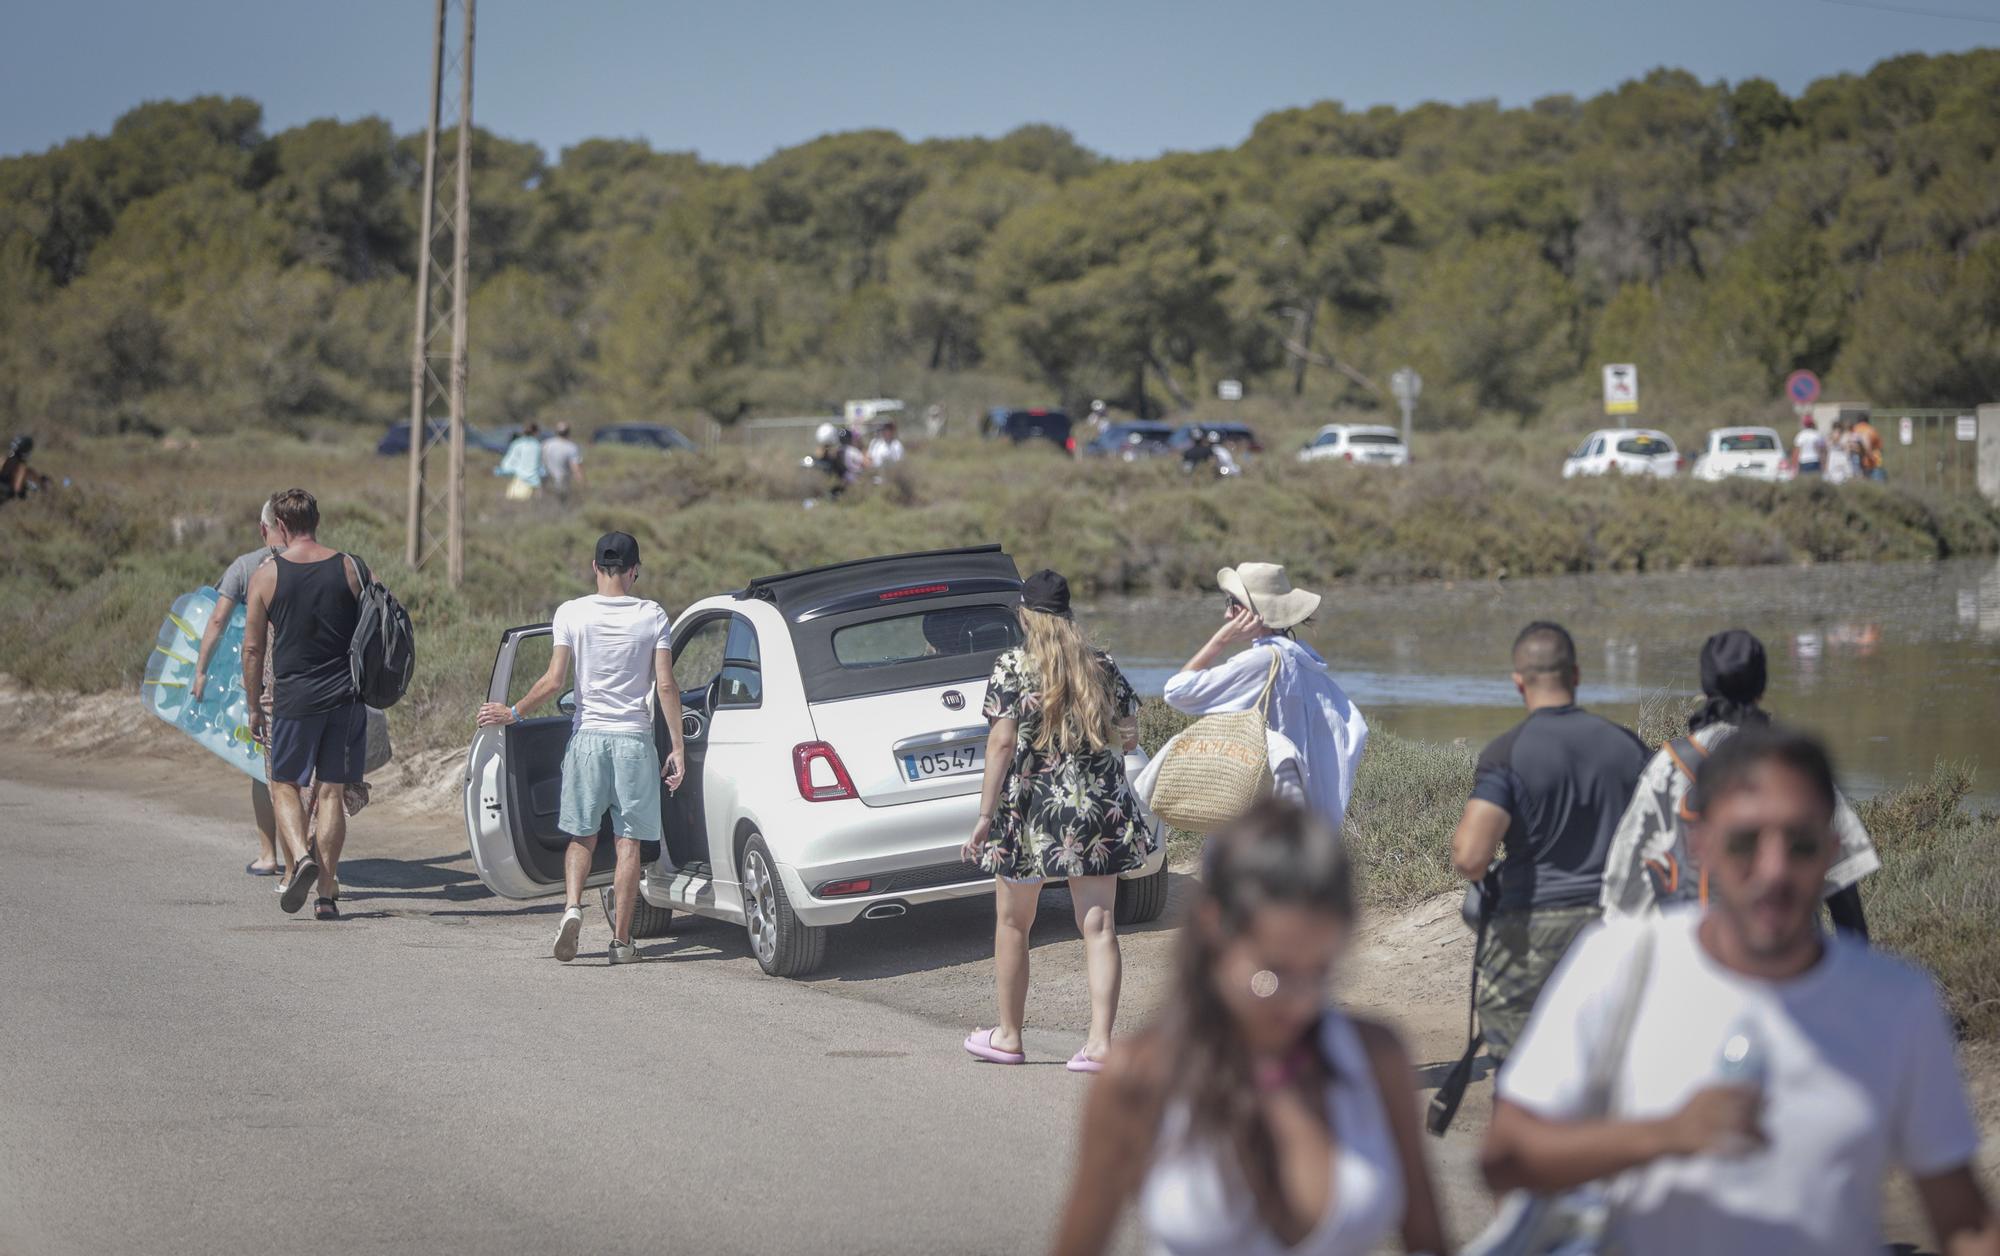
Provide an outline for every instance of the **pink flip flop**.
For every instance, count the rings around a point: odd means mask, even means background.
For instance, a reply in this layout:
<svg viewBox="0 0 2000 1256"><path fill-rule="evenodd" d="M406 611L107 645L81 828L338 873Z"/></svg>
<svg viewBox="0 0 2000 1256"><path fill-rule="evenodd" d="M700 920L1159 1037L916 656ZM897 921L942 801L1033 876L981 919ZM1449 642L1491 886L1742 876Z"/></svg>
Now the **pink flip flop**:
<svg viewBox="0 0 2000 1256"><path fill-rule="evenodd" d="M1092 1074L1101 1072L1104 1067L1104 1062L1089 1058L1081 1048L1067 1063L1065 1067L1069 1071L1075 1073L1087 1073Z"/></svg>
<svg viewBox="0 0 2000 1256"><path fill-rule="evenodd" d="M964 1048L969 1054L982 1061L1006 1065L1019 1065L1025 1063L1025 1053L1003 1051L992 1046L993 1029L976 1029L963 1043Z"/></svg>

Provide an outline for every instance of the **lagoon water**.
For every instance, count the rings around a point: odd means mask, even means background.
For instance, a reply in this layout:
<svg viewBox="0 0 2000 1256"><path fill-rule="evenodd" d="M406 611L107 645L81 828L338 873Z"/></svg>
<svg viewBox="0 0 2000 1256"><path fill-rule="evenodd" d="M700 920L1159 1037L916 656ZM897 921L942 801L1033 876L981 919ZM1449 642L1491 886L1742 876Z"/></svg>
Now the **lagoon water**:
<svg viewBox="0 0 2000 1256"><path fill-rule="evenodd" d="M2000 561L1977 559L1917 564L1852 564L1639 575L1597 575L1502 582L1334 588L1305 637L1327 657L1338 679L1377 727L1420 739L1481 744L1520 718L1519 702L1507 675L1507 651L1516 630L1534 618L1554 618L1576 635L1583 672L1582 703L1630 725L1650 695L1691 697L1699 691L1698 650L1708 633L1740 625L1760 635L1770 653L1769 710L1828 739L1849 792L1865 797L1927 775L1940 756L1975 764L1974 805L2000 810ZM1181 598L1102 599L1079 613L1145 694L1159 694L1164 682L1220 621L1222 597L1215 593Z"/></svg>

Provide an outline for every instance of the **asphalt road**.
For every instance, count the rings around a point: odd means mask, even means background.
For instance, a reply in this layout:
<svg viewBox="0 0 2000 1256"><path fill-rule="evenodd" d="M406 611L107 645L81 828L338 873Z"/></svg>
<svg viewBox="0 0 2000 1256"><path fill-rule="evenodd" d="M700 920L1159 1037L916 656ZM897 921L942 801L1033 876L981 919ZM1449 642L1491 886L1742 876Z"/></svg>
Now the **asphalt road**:
<svg viewBox="0 0 2000 1256"><path fill-rule="evenodd" d="M554 911L488 897L463 858L367 858L372 811L356 821L341 924L281 915L268 881L242 876L243 829L219 821L241 782L214 783L215 805L182 809L154 793L113 793L9 756L0 777L0 1253L17 1256L77 1253L462 1252L1033 1252L1045 1244L1072 1167L1075 1119L1086 1082L1055 1064L1075 1048L1067 1033L1029 1037L1043 1065L1008 1069L971 1064L955 1047L965 1028L817 986L764 979L744 956L737 931L700 923L644 949L646 964L603 967L604 925L593 909L574 965L548 958Z"/></svg>

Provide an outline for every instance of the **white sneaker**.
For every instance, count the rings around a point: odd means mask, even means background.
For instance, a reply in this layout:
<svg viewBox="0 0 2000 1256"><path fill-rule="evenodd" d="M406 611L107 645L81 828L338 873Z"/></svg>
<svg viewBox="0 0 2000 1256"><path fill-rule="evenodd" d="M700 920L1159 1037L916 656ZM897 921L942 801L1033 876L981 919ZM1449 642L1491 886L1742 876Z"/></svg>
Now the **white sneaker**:
<svg viewBox="0 0 2000 1256"><path fill-rule="evenodd" d="M581 907L570 907L565 911L553 948L553 955L558 961L566 963L573 961L577 952L582 916Z"/></svg>

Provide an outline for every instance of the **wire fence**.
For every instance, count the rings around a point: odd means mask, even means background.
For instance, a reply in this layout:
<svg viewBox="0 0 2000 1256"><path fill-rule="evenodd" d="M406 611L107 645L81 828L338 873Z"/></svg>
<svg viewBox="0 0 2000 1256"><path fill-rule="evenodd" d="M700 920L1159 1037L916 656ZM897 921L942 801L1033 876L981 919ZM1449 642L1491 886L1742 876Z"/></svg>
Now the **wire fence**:
<svg viewBox="0 0 2000 1256"><path fill-rule="evenodd" d="M1876 408L1870 418L1883 440L1883 469L1895 481L1947 493L1972 493L1977 489L1978 416L1970 410L1944 409Z"/></svg>

